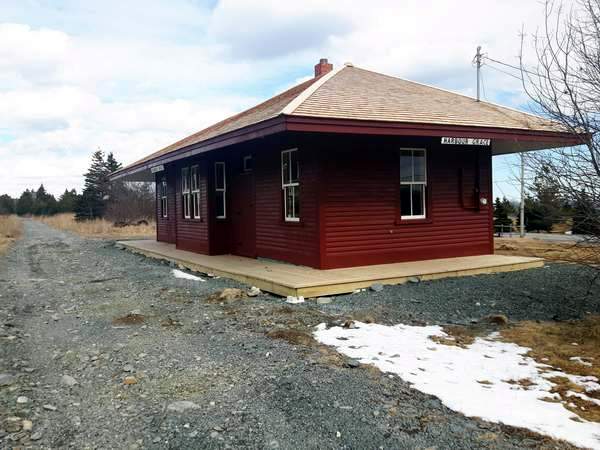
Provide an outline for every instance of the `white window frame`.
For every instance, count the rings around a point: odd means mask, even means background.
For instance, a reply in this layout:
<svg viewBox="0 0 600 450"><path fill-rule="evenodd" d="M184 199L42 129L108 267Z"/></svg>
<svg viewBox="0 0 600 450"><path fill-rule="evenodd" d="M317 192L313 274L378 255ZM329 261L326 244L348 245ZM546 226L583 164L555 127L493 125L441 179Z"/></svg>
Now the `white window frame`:
<svg viewBox="0 0 600 450"><path fill-rule="evenodd" d="M200 184L199 165L193 165L190 169L190 185L191 195L192 209L191 214L194 219L201 219L201 203L200 188Z"/></svg>
<svg viewBox="0 0 600 450"><path fill-rule="evenodd" d="M191 218L190 203L190 167L183 167L181 170L181 176L182 198L182 202L183 216L186 220Z"/></svg>
<svg viewBox="0 0 600 450"><path fill-rule="evenodd" d="M289 188L298 189L298 199L300 194L300 184L299 180L300 176L300 166L297 154L296 156L298 164L297 171L297 178L295 182L292 182L292 168L291 163L288 167L289 172L288 175L289 182L285 184L284 171L284 155L298 152L298 148L294 148L281 151L281 176L283 196L283 208L284 220L287 222L299 222L300 218L299 213L297 216L295 210L296 204L292 205L293 216L287 216L287 197L288 199L287 191Z"/></svg>
<svg viewBox="0 0 600 450"><path fill-rule="evenodd" d="M410 208L412 213L413 208L412 185L423 185L422 208L423 214L419 215L401 215L401 220L427 219L427 180L428 176L427 165L427 148L400 148L400 152L405 151L409 151L413 152L416 151L423 152L424 158L424 181L414 181L414 164L412 164L412 175L413 181L402 181L401 175L402 171L402 167L400 166L400 185L410 185L410 199L411 203ZM400 157L401 153L399 153L399 166L402 162Z"/></svg>
<svg viewBox="0 0 600 450"><path fill-rule="evenodd" d="M160 182L160 199L161 217L163 218L167 218L168 216L168 207L167 186L168 188L166 177L162 177L161 181Z"/></svg>
<svg viewBox="0 0 600 450"><path fill-rule="evenodd" d="M217 215L216 218L219 219L225 219L227 216L226 191L227 191L226 168L226 163L222 161L217 161L219 162L215 162L215 193L223 197L223 215ZM219 188L217 183L218 177L218 169L219 165L223 167L223 187Z"/></svg>
<svg viewBox="0 0 600 450"><path fill-rule="evenodd" d="M253 159L252 155L247 155L243 157L243 171L246 172L251 172L252 170L252 166L249 167L248 165L248 161L252 161Z"/></svg>

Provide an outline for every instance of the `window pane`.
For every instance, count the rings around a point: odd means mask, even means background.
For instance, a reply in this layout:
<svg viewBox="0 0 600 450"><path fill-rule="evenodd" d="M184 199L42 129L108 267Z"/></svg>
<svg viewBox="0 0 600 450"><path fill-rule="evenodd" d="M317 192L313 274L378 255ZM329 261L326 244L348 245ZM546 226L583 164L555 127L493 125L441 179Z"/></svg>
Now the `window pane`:
<svg viewBox="0 0 600 450"><path fill-rule="evenodd" d="M289 183L290 183L289 169L289 165L290 153L288 152L282 152L282 183L285 185Z"/></svg>
<svg viewBox="0 0 600 450"><path fill-rule="evenodd" d="M253 169L253 159L251 155L248 155L243 158L243 170L246 171L252 171Z"/></svg>
<svg viewBox="0 0 600 450"><path fill-rule="evenodd" d="M400 185L400 200L401 216L411 216L411 185Z"/></svg>
<svg viewBox="0 0 600 450"><path fill-rule="evenodd" d="M198 168L196 167L192 167L191 170L191 189L193 190L197 190L198 186Z"/></svg>
<svg viewBox="0 0 600 450"><path fill-rule="evenodd" d="M198 213L200 212L199 205L199 193L197 192L193 194L192 195L192 209L193 217L195 218L199 218L200 214Z"/></svg>
<svg viewBox="0 0 600 450"><path fill-rule="evenodd" d="M300 215L300 200L299 198L300 188L297 186L293 188L294 206L294 217L299 219Z"/></svg>
<svg viewBox="0 0 600 450"><path fill-rule="evenodd" d="M189 213L189 194L184 194L182 197L183 214L185 218L188 218L190 214Z"/></svg>
<svg viewBox="0 0 600 450"><path fill-rule="evenodd" d="M184 168L183 170L182 168L182 192L184 192L188 190L189 188L189 173L188 168Z"/></svg>
<svg viewBox="0 0 600 450"><path fill-rule="evenodd" d="M425 189L424 185L414 184L412 187L412 201L413 215L420 216L424 215L424 201Z"/></svg>
<svg viewBox="0 0 600 450"><path fill-rule="evenodd" d="M414 181L422 182L426 181L425 176L426 171L425 164L425 152L421 150L415 150L413 154L414 179Z"/></svg>
<svg viewBox="0 0 600 450"><path fill-rule="evenodd" d="M289 161L290 165L290 182L295 184L298 180L299 172L298 152L296 151L291 151L293 152L289 152L290 157Z"/></svg>
<svg viewBox="0 0 600 450"><path fill-rule="evenodd" d="M216 189L225 189L225 164L223 163L215 163L215 183Z"/></svg>
<svg viewBox="0 0 600 450"><path fill-rule="evenodd" d="M412 166L413 162L412 155L412 151L408 150L402 150L400 153L400 182L409 182L413 181L413 170Z"/></svg>
<svg viewBox="0 0 600 450"><path fill-rule="evenodd" d="M294 216L294 193L295 187L289 187L285 188L285 197L286 195L285 204L286 208L285 215L288 218L293 218Z"/></svg>
<svg viewBox="0 0 600 450"><path fill-rule="evenodd" d="M219 217L224 217L225 215L225 192L220 191L222 192L216 192L216 216Z"/></svg>

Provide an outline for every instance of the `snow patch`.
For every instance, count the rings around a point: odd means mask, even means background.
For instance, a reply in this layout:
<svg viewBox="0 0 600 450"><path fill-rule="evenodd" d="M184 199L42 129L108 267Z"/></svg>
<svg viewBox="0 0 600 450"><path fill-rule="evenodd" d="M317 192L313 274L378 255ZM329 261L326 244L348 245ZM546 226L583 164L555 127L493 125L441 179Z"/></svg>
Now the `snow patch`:
<svg viewBox="0 0 600 450"><path fill-rule="evenodd" d="M177 278L204 282L207 281L199 277L182 271L177 269L172 269L172 274Z"/></svg>
<svg viewBox="0 0 600 450"><path fill-rule="evenodd" d="M478 338L466 348L435 343L430 337L450 338L439 326L422 327L403 325L388 326L355 322L357 328L351 329L336 327L327 329L321 325L317 327L314 336L321 343L335 347L342 353L363 363L374 365L384 372L396 374L420 391L438 397L447 407L471 417L479 417L488 421L524 428L587 448L600 449L600 424L586 421L576 416L561 404L541 400L550 398L559 399L558 394L549 393L554 385L549 379L555 376L564 376L589 390L599 389L598 380L593 377L582 377L552 370L549 366L535 362L532 358L525 356L530 349L497 340L497 333L484 338ZM520 384L519 380L528 381Z"/></svg>
<svg viewBox="0 0 600 450"><path fill-rule="evenodd" d="M576 356L574 357L569 358L569 360L576 362L582 365L584 365L590 367L592 366L592 363L586 360L589 358L585 358L578 356Z"/></svg>

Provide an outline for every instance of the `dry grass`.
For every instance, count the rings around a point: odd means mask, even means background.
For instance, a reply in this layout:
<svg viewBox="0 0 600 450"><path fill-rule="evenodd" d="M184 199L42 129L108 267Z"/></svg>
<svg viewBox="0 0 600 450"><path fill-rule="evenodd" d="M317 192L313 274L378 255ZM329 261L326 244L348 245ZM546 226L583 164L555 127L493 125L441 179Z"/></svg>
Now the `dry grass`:
<svg viewBox="0 0 600 450"><path fill-rule="evenodd" d="M469 326L457 325L447 325L443 327L443 330L449 337L435 336L431 336L430 339L438 344L454 346L466 348L472 344L477 337L485 337L492 331L498 331L499 329L508 325L508 319L503 315L490 315L481 319L478 324L474 324Z"/></svg>
<svg viewBox="0 0 600 450"><path fill-rule="evenodd" d="M564 372L575 375L600 377L600 316L590 316L584 320L561 322L522 322L514 326L504 329L501 333L502 339L531 349L528 355L534 358L537 362L549 365ZM600 391L585 392L582 387L571 382L565 377L556 377L551 380L556 384L554 391L560 395L566 407L574 413L587 420L600 422L600 406L590 401L566 394L570 391L600 400Z"/></svg>
<svg viewBox="0 0 600 450"><path fill-rule="evenodd" d="M431 336L430 339L438 344L455 346L465 348L474 342L475 338L483 334L479 330L474 327L467 327L456 325L457 326L452 325L443 327L443 331L450 336L449 337Z"/></svg>
<svg viewBox="0 0 600 450"><path fill-rule="evenodd" d="M147 225L139 225L123 227L115 227L112 222L102 219L98 219L78 222L74 219L74 215L66 213L52 216L35 218L46 224L58 229L70 231L88 237L106 238L155 237L156 228L154 222L151 222Z"/></svg>
<svg viewBox="0 0 600 450"><path fill-rule="evenodd" d="M540 257L549 260L573 262L585 264L600 264L600 247L596 246L570 243L566 242L551 242L534 239L522 238L495 238L495 254L522 256Z"/></svg>
<svg viewBox="0 0 600 450"><path fill-rule="evenodd" d="M313 347L317 344L314 338L308 333L300 330L294 329L275 329L267 332L267 336L274 339L280 339L284 340L293 345L301 345L309 347Z"/></svg>
<svg viewBox="0 0 600 450"><path fill-rule="evenodd" d="M11 215L9 216L0 216L0 255L5 253L10 245L17 239L21 236L22 232L22 222L17 216Z"/></svg>
<svg viewBox="0 0 600 450"><path fill-rule="evenodd" d="M527 354L539 363L549 366L548 371L558 370L568 374L586 377L595 377L600 380L600 316L596 315L580 320L560 322L539 322L527 321L508 326L502 324L500 332L501 339L531 349ZM549 379L556 385L551 392L559 395L561 400L550 397L543 399L550 402L560 402L568 409L582 419L596 422L600 422L600 398L600 391L586 391L584 387L572 382L567 377L557 376ZM489 325L482 324L471 326L445 326L444 330L450 337L440 337L436 336L429 338L438 343L465 348L472 344L476 337L488 335L490 330ZM507 383L520 385L524 390L529 388L534 384L529 378L519 380L503 380ZM486 380L481 380L480 384L487 384ZM494 329L498 330L498 323Z"/></svg>

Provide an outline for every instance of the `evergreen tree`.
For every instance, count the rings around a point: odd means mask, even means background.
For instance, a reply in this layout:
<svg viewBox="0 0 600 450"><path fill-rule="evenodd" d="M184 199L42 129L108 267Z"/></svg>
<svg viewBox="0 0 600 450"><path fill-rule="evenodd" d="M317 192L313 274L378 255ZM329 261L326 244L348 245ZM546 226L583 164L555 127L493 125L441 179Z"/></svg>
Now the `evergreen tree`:
<svg viewBox="0 0 600 450"><path fill-rule="evenodd" d="M35 193L33 197L33 204L32 208L31 213L35 215L54 215L57 211L57 204L56 200L53 195L47 192L42 184Z"/></svg>
<svg viewBox="0 0 600 450"><path fill-rule="evenodd" d="M511 226L512 222L509 216L512 206L509 201L504 197L502 201L498 196L494 203L494 225Z"/></svg>
<svg viewBox="0 0 600 450"><path fill-rule="evenodd" d="M122 164L117 161L114 157L112 152L107 155L106 162L106 169L109 175L114 172L122 168ZM105 199L109 201L115 197L116 193L123 190L124 187L123 182L120 181L108 182L108 193L107 191L108 199Z"/></svg>
<svg viewBox="0 0 600 450"><path fill-rule="evenodd" d="M525 198L525 212L524 216L525 220L525 227L527 231L550 231L553 223L552 216L547 207L535 197L529 196Z"/></svg>
<svg viewBox="0 0 600 450"><path fill-rule="evenodd" d="M0 196L0 215L4 215L13 214L15 213L15 201L13 198L6 194Z"/></svg>
<svg viewBox="0 0 600 450"><path fill-rule="evenodd" d="M109 174L114 172L122 168L122 164L117 161L114 157L113 153L111 152L110 152L107 157L106 162L106 167L109 173Z"/></svg>
<svg viewBox="0 0 600 450"><path fill-rule="evenodd" d="M31 214L33 210L34 204L34 193L27 188L21 195L17 201L16 206L16 213L19 215L24 215Z"/></svg>
<svg viewBox="0 0 600 450"><path fill-rule="evenodd" d="M567 203L560 193L561 191L559 184L554 177L553 172L548 165L542 165L537 172L530 190L530 194L525 198L525 224L527 231L550 231L554 223L559 222L561 218L566 212L565 208Z"/></svg>
<svg viewBox="0 0 600 450"><path fill-rule="evenodd" d="M78 201L79 197L75 189L70 189L72 190L65 189L64 193L59 197L58 204L58 212L74 212Z"/></svg>
<svg viewBox="0 0 600 450"><path fill-rule="evenodd" d="M575 201L573 207L573 224L572 231L574 234L587 235L600 235L600 210L586 193L582 192Z"/></svg>
<svg viewBox="0 0 600 450"><path fill-rule="evenodd" d="M503 207L507 213L508 216L517 214L517 208L505 197L503 197L502 203Z"/></svg>
<svg viewBox="0 0 600 450"><path fill-rule="evenodd" d="M91 164L85 175L84 191L78 200L75 210L77 220L85 220L103 217L105 211L106 201L110 197L111 191L111 185L109 179L109 175L114 171L121 167L112 154L111 152L105 161L104 153L98 149L92 156Z"/></svg>

